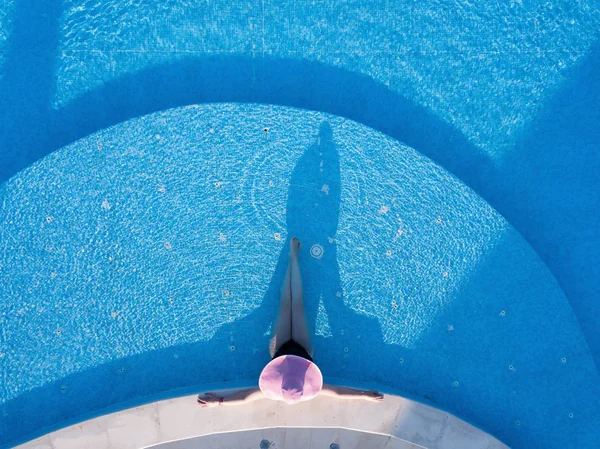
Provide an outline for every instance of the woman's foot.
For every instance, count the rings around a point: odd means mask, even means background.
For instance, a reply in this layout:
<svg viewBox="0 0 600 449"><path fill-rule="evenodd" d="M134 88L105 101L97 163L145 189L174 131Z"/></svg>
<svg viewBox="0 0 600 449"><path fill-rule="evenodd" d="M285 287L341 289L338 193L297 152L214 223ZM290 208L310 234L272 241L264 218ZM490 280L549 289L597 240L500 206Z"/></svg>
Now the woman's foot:
<svg viewBox="0 0 600 449"><path fill-rule="evenodd" d="M298 257L298 252L301 246L301 243L298 238L294 237L292 237L290 243L290 256L296 258Z"/></svg>

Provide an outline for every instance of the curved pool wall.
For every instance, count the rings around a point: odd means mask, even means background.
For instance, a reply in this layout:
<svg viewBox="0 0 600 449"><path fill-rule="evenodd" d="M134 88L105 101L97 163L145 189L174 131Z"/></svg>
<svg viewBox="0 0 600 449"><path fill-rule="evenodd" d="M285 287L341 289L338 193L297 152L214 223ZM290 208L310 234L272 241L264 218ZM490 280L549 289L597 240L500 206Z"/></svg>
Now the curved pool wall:
<svg viewBox="0 0 600 449"><path fill-rule="evenodd" d="M245 3L148 1L134 6L129 2L7 0L3 3L0 20L0 179L5 180L52 151L94 132L126 119L175 106L218 101L274 103L328 112L362 122L410 145L462 179L508 219L541 256L565 292L577 316L597 364L600 357L600 303L596 300L600 285L597 269L600 240L598 226L596 175L599 169L600 80L596 75L600 67L600 10L597 1L472 2L443 0L433 4L407 1L293 2L250 1Z"/></svg>
<svg viewBox="0 0 600 449"><path fill-rule="evenodd" d="M268 335L276 313L290 235L298 235L304 243L301 254L307 313L314 334L315 358L328 381L404 395L448 411L483 429L512 447L592 447L598 436L598 373L570 305L548 269L514 228L464 184L410 147L358 123L327 114L268 105L214 104L174 109L134 119L92 135L51 154L1 186L2 269L4 281L0 287L2 326L2 396L0 433L4 447L107 409L178 394L183 390L254 384L268 359ZM314 243L325 248L320 260L309 256Z"/></svg>

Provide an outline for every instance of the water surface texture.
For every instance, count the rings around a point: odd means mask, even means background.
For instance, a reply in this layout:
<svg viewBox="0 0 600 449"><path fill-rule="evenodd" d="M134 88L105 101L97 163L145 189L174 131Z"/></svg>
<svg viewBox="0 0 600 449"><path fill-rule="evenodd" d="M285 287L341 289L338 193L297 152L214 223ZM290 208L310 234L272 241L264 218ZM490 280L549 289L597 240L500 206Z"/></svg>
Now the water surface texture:
<svg viewBox="0 0 600 449"><path fill-rule="evenodd" d="M128 1L11 0L3 2L0 17L0 149L0 180L5 180L48 153L100 129L132 117L176 106L213 101L274 103L328 112L362 122L412 146L463 180L511 222L544 260L571 302L597 363L600 358L600 315L598 263L600 247L595 180L599 169L600 81L596 74L600 66L600 7L597 1L512 1L502 2L445 0L433 2L395 1L297 1L289 4L269 1L230 2L148 1L138 4Z"/></svg>
<svg viewBox="0 0 600 449"><path fill-rule="evenodd" d="M309 306L319 338L328 339L333 351L343 351L347 343L333 341L337 323L328 319L327 297L341 298L356 314L378 320L383 344L414 351L448 308L444 304L467 291L456 282L481 273L495 273L488 285L491 290L498 276L516 276L514 266L498 268L508 260L498 248L522 246L533 255L520 262L545 276L531 275L559 296L527 314L564 320L556 329L550 320L542 331L523 334L523 338L551 334L566 325L566 336L584 334L570 342L578 358L600 360L600 277L598 273L600 242L597 177L600 167L600 6L597 1L432 2L392 1L247 2L6 0L0 3L0 160L3 309L0 354L3 401L19 401L25 391L60 389L63 377L117 363L133 355L176 348L185 329L180 312L171 314L169 344L148 323L177 301L152 304L162 281L147 282L151 250L141 244L160 236L164 253L156 262L170 276L189 276L180 289L194 297L201 275L218 270L251 277L249 289L231 309L232 330L268 297L275 297L287 239L292 232L323 243L327 282L306 267L318 301ZM329 180L302 190L290 188L317 177L311 154L285 153L296 144L292 128L278 150L251 160L250 152L261 154L252 138L239 150L238 171L220 160L225 152L187 161L199 176L193 181L178 161L148 170L149 144L109 127L159 111L212 102L260 103L282 105L325 113L364 125L365 134L395 143L374 148L368 165L361 146L350 152L365 167L352 179L353 167L340 150L331 156ZM75 213L92 206L98 161L84 159L74 148L89 146L95 132L112 134L131 150L144 152L133 172L122 172L126 159L118 150L105 177L133 200L162 169L184 183L206 181L206 164L231 181L277 174L281 197L254 196L255 219L242 207L209 195L214 211L182 193L167 217L160 203L116 207L114 198L100 201L127 238L141 243L127 260L104 260L101 250L111 239L109 223L88 235L96 216ZM246 221L280 235L268 241L277 257L265 255L254 271L241 261L242 248L257 252L258 227L250 240L226 240L231 259L190 248L190 271L173 271L170 237L133 224L134 217L147 217L160 229L186 233L183 210L193 204L208 215L193 223L197 235L205 235L227 216L243 232ZM486 396L480 393L479 406L455 401L436 385L439 368L418 381L379 379L388 387L449 409L499 435L515 447L557 447L576 427L530 428L522 416L497 431L508 410L481 412ZM131 382L131 390L48 415L21 428L17 411L0 416L0 421L11 428L7 441L27 434L43 424L54 425L98 407L142 397ZM402 213L417 204L475 224L473 229L445 227L443 213L431 228L420 226L417 241L436 240L432 247L410 246L400 239L412 234ZM400 148L408 148L443 174L437 196L422 204L433 185L406 191L405 203L393 205L384 181L397 189L410 179L431 176L419 163L407 168ZM151 314L135 335L93 322L108 309L111 322L126 327L121 310L132 301ZM509 307L530 307L516 296L527 295L530 283L517 276L508 291L487 292L482 307L494 306L495 297L505 295L499 311L510 317ZM89 339L78 336L62 349L41 343L59 319L88 328ZM215 339L222 323L208 307L198 317L202 334L185 337L190 346ZM549 387L536 399L555 415L547 420L573 427L581 413L566 411L545 399L556 391ZM569 380L598 402L597 374L584 369ZM326 196L326 212L309 212L317 227L303 227L302 214L314 201L306 192ZM344 208L377 193L377 216L356 210L353 222ZM374 271L368 280L347 270L355 250ZM422 278L443 247L447 255L441 277ZM153 393L210 381L182 377L173 384L156 382ZM205 124L185 122L180 145L187 148ZM151 115L134 126L151 129L180 119ZM394 247L376 233L381 220L395 219L398 212L402 221L388 227ZM321 125L296 120L297 133L329 135ZM46 196L55 204L72 204L59 228ZM108 273L112 286L98 287L87 269ZM20 351L33 371L27 377L14 369ZM543 366L544 350L518 351ZM598 436L577 427L580 448ZM74 308L64 304L76 297L100 309ZM282 171L264 167L273 154L280 154ZM339 375L346 380L376 379L358 371ZM52 291L40 277L46 273L62 286ZM386 311L392 289L399 316ZM469 192L457 203L446 189ZM366 239L355 246L340 241L355 235ZM561 368L571 367L572 356L558 356ZM55 153L71 157L58 170ZM333 143L347 140L331 125ZM76 172L77 187L61 175ZM26 315L31 300L40 316ZM234 116L224 130L241 126ZM579 396L561 389L567 402ZM280 137L261 126L261 136ZM224 116L228 108L205 113ZM278 232L262 223L278 222ZM281 216L278 207L295 212ZM56 337L69 331L56 327ZM13 334L16 325L27 334ZM284 109L269 114L287 116ZM469 258L459 256L469 246ZM171 153L186 161L176 148ZM271 272L259 264L271 263Z"/></svg>

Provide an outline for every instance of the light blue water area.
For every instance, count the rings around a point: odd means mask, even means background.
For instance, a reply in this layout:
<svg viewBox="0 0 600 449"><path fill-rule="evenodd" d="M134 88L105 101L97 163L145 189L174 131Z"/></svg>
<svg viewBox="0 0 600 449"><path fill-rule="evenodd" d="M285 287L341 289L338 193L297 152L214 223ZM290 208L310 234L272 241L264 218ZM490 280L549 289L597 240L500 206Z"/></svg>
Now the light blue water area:
<svg viewBox="0 0 600 449"><path fill-rule="evenodd" d="M93 1L23 0L3 2L0 24L5 41L0 47L0 158L0 179L4 181L50 152L98 130L130 118L171 107L214 101L273 103L324 111L357 120L412 146L460 178L506 217L536 250L566 292L597 362L600 358L599 304L600 278L595 270L600 252L600 232L596 226L598 191L594 183L600 168L598 123L600 119L599 50L600 10L597 1L513 1L503 2L442 0L435 3L379 0L274 2L268 1L233 2L149 1L134 5L128 1L97 2Z"/></svg>
<svg viewBox="0 0 600 449"><path fill-rule="evenodd" d="M348 385L376 386L386 392L403 394L447 410L479 426L514 447L560 447L574 442L588 448L598 435L597 401L599 380L591 355L569 304L549 271L518 233L482 199L448 173L412 149L361 124L331 115L274 106L223 104L175 109L128 121L55 152L5 183L1 190L2 268L4 281L0 287L2 329L0 371L2 378L1 433L4 445L114 405L186 387L234 382L253 386L268 357L269 328L275 318L291 234L302 239L301 259L307 313L315 338L315 359L327 379L340 379ZM310 248L317 243L325 249L322 259L310 257Z"/></svg>
<svg viewBox="0 0 600 449"><path fill-rule="evenodd" d="M14 15L14 2L11 0L6 0L2 2L2 7L0 10L0 54L4 57L2 50L5 50L5 45L9 35L12 30L12 18ZM0 60L0 68L2 65L2 60Z"/></svg>

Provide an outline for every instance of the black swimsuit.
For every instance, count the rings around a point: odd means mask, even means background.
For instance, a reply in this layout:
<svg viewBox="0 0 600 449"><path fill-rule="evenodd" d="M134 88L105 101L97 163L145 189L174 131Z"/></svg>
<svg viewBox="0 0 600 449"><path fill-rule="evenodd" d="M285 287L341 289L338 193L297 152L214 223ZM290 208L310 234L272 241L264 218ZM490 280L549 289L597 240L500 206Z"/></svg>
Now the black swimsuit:
<svg viewBox="0 0 600 449"><path fill-rule="evenodd" d="M283 355L294 355L302 357L312 362L313 360L305 349L305 348L295 341L290 339L280 347L278 351L274 355L273 359Z"/></svg>

